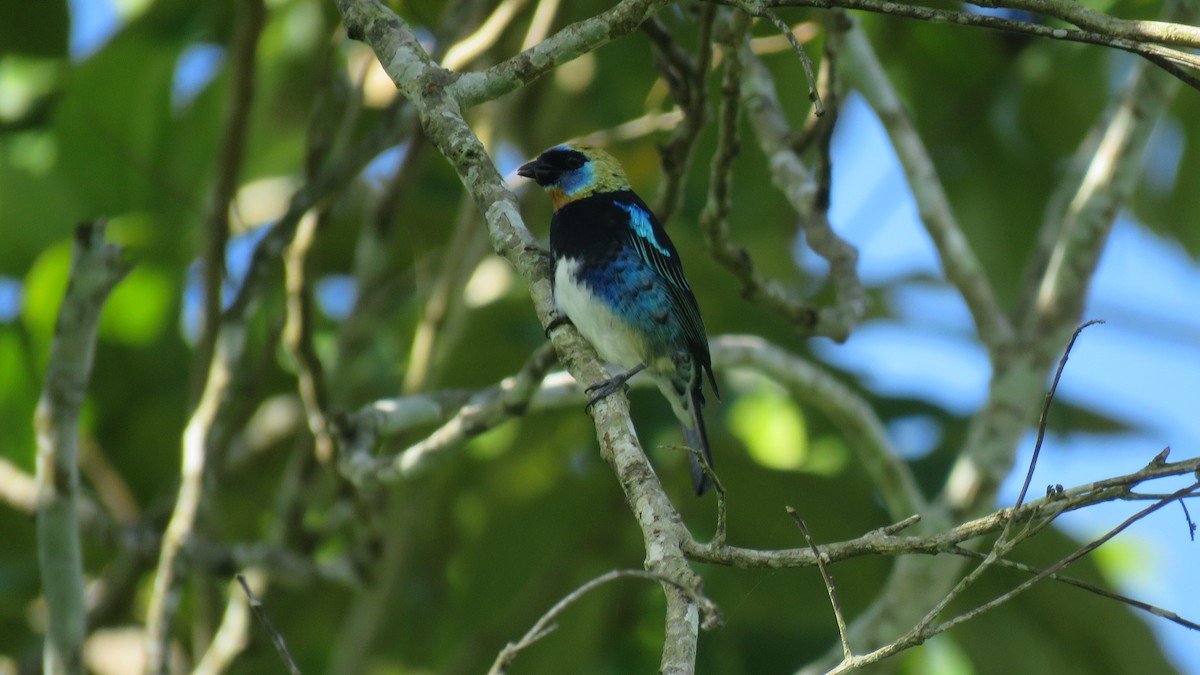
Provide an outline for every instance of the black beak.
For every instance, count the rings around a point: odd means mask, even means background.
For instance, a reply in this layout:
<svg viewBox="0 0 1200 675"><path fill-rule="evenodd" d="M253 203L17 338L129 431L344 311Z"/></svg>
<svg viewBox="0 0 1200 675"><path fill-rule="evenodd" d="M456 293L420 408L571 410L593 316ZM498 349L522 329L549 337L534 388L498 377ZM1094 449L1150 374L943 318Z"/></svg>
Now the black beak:
<svg viewBox="0 0 1200 675"><path fill-rule="evenodd" d="M536 159L525 164L518 168L517 173L520 176L531 179L543 186L553 183L556 177L556 172L539 159Z"/></svg>

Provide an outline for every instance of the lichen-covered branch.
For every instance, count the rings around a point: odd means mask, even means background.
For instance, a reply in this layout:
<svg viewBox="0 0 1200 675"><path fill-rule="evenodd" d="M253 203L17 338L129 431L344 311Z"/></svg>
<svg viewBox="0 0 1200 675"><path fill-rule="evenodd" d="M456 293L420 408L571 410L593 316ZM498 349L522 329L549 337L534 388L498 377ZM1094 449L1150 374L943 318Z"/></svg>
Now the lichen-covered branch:
<svg viewBox="0 0 1200 675"><path fill-rule="evenodd" d="M428 139L455 169L480 211L485 215L494 251L506 258L529 283L532 301L544 326L552 318L547 260L521 219L512 193L506 188L481 142L462 117L462 108L471 101L470 90L449 88L458 78L433 62L404 21L375 0L338 0L349 37L367 41L403 95L414 105ZM665 574L684 587L696 587L699 582L679 547L687 531L650 466L632 428L625 396L613 395L591 407L603 456L612 465L644 536L647 570ZM693 601L680 595L674 585L663 585L668 598L667 627L661 667L662 672L692 672L694 665L698 610ZM606 13L614 23L595 26L592 18L568 28L525 54L537 53L547 45L584 44L596 46L637 26L657 3L625 2ZM553 343L566 367L579 381L594 382L604 377L598 361L575 330L560 330L553 333ZM629 12L631 8L644 10L623 18L610 16L619 10ZM567 52L557 52L565 61Z"/></svg>
<svg viewBox="0 0 1200 675"><path fill-rule="evenodd" d="M1049 333L1058 334L1076 321L1083 307L1092 276L1109 233L1119 211L1129 200L1136 182L1141 176L1142 152L1157 121L1177 89L1171 82L1140 69L1132 74L1124 94L1106 113L1080 149L1076 164L1087 167L1080 173L1069 176L1078 180L1072 187L1069 200L1047 216L1047 229L1057 233L1042 266L1037 268L1042 278L1029 281L1036 284L1032 306L1020 328L1029 340Z"/></svg>
<svg viewBox="0 0 1200 675"><path fill-rule="evenodd" d="M378 402L340 423L343 451L338 466L345 477L357 485L394 482L419 475L432 466L449 451L460 447L475 436L524 411L538 389L547 370L555 363L556 355L549 342L534 353L517 375L471 396L460 394L447 401L445 396L413 396L394 403ZM448 417L445 423L429 436L393 457L375 457L369 453L381 433L391 432L441 421Z"/></svg>
<svg viewBox="0 0 1200 675"><path fill-rule="evenodd" d="M76 227L68 287L58 314L45 381L34 419L37 441L37 514L38 554L49 623L44 647L43 670L49 675L81 675L84 671L82 658L85 629L84 580L78 516L79 488L79 418L91 373L101 310L107 296L131 269L120 248L104 241L105 224L97 221Z"/></svg>
<svg viewBox="0 0 1200 675"><path fill-rule="evenodd" d="M771 74L744 42L741 57L743 72L741 87L742 103L770 167L773 182L785 196L796 212L808 246L830 264L829 275L837 300L835 305L818 309L809 307L793 298L776 282L760 282L755 297L762 297L767 304L808 333L844 340L866 311L867 297L856 270L857 250L834 231L818 201L818 183L790 144L791 128L782 110Z"/></svg>
<svg viewBox="0 0 1200 675"><path fill-rule="evenodd" d="M1182 24L1154 22L1127 22L1109 17L1114 23L1125 27L1117 32L1132 34L1144 34L1136 39L1093 30L1070 29L1034 22L879 0L760 0L763 6L780 7L805 7L829 9L839 8L865 11L945 24L971 26L1052 39L1099 45L1138 54L1192 87L1200 90L1200 57L1186 51L1164 46L1168 44L1193 48L1200 44L1200 28ZM1000 1L988 6L1013 7L1015 3ZM743 0L723 0L725 4L736 5ZM1074 4L1055 1L1055 5Z"/></svg>

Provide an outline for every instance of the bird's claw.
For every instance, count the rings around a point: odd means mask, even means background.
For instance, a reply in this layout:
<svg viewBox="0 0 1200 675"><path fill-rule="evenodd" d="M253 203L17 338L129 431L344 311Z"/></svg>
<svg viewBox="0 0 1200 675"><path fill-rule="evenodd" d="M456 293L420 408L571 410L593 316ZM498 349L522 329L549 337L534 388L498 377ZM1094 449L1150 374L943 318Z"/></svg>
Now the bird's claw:
<svg viewBox="0 0 1200 675"><path fill-rule="evenodd" d="M570 318L565 315L556 312L547 325L544 332L547 338L549 338L551 333L554 329L564 325L574 325Z"/></svg>
<svg viewBox="0 0 1200 675"><path fill-rule="evenodd" d="M593 406L598 402L619 390L625 388L627 378L621 376L617 376L590 386L586 387L584 391L589 397L588 403L585 407L585 412L590 411Z"/></svg>
<svg viewBox="0 0 1200 675"><path fill-rule="evenodd" d="M586 413L600 400L614 393L618 390L624 388L629 379L646 368L645 364L641 364L625 372L619 374L607 380L602 381L588 387L584 390L586 394L590 395L589 401L585 409Z"/></svg>

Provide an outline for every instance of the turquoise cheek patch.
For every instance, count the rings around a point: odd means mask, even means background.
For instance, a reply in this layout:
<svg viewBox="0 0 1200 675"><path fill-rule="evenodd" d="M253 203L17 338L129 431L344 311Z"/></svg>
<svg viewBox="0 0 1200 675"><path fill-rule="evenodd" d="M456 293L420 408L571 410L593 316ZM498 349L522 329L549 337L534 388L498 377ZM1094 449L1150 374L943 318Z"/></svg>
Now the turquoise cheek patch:
<svg viewBox="0 0 1200 675"><path fill-rule="evenodd" d="M654 235L649 216L647 212L638 205L614 202L629 214L631 227L638 236L650 244L661 254L666 257L670 257L670 253L658 243Z"/></svg>
<svg viewBox="0 0 1200 675"><path fill-rule="evenodd" d="M585 189L593 184L594 180L593 168L590 162L580 168L562 176L559 181L559 184L564 193L569 196L573 196L581 190Z"/></svg>

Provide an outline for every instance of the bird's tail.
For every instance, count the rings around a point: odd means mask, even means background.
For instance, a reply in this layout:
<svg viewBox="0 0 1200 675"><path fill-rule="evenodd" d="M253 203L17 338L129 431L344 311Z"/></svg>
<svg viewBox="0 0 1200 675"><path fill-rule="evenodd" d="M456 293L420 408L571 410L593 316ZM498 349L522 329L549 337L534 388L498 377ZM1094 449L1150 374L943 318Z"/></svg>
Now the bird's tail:
<svg viewBox="0 0 1200 675"><path fill-rule="evenodd" d="M700 388L696 387L691 392L691 420L682 422L684 435L688 446L701 452L710 469L713 463L702 412L704 400ZM694 490L697 496L703 495L711 488L712 482L694 453L688 453L688 458Z"/></svg>

